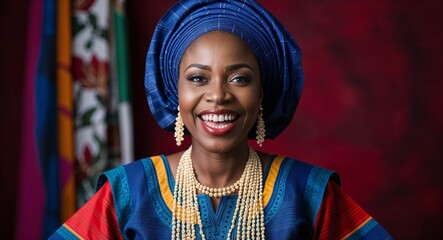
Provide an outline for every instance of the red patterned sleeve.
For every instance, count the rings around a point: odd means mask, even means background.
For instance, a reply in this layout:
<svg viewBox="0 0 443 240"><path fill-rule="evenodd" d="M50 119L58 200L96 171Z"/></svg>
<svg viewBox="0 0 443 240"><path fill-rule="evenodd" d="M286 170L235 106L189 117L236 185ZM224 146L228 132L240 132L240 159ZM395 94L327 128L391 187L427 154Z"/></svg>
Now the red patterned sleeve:
<svg viewBox="0 0 443 240"><path fill-rule="evenodd" d="M106 182L90 200L81 208L53 235L53 239L65 239L72 237L82 239L123 239L119 229L113 199L111 187L109 182Z"/></svg>
<svg viewBox="0 0 443 240"><path fill-rule="evenodd" d="M320 239L324 240L333 239L345 239L349 238L356 239L391 239L388 233L365 211L348 195L340 189L338 185L332 181L330 181L327 186L321 207L320 207L314 226L313 239Z"/></svg>

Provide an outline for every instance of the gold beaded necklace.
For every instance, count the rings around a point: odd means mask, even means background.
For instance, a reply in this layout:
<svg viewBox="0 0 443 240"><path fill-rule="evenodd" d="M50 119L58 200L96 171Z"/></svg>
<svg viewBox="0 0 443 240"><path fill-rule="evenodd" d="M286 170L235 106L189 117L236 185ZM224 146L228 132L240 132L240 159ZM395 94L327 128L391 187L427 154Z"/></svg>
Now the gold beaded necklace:
<svg viewBox="0 0 443 240"><path fill-rule="evenodd" d="M255 150L249 147L249 154L244 171L241 177L237 182L230 186L222 188L212 188L204 186L197 181L192 164L191 154L192 146L182 154L182 156L178 165L174 190L174 198L172 222L172 239L196 239L195 226L197 223L200 229L199 233L202 239L205 239L202 222L199 210L197 195L197 190L212 197L222 197L238 191L238 196L227 239L230 239L235 226L237 231L236 239L264 239L264 234L265 230L264 223L263 200L263 180L261 162Z"/></svg>

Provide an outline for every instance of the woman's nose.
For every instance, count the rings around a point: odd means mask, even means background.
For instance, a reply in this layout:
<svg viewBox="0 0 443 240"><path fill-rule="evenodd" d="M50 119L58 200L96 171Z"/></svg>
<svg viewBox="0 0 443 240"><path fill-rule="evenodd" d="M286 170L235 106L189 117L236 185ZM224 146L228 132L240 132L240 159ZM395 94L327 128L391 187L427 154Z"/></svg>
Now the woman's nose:
<svg viewBox="0 0 443 240"><path fill-rule="evenodd" d="M211 102L213 102L217 104L221 104L227 101L233 100L232 99L232 93L231 93L228 85L223 81L212 81L212 85L211 83L209 87L208 85L208 90L206 93L206 101Z"/></svg>

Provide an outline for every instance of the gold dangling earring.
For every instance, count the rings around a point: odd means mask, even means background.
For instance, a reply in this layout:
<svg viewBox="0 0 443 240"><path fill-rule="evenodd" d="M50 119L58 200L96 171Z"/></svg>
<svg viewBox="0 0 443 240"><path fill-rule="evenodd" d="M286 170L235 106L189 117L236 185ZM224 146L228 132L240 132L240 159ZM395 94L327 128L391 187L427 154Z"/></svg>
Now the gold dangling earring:
<svg viewBox="0 0 443 240"><path fill-rule="evenodd" d="M256 127L257 127L256 133L256 137L257 143L260 147L262 146L265 139L266 134L265 133L265 123L263 119L263 110L262 105L260 105L259 110L259 115L258 115Z"/></svg>
<svg viewBox="0 0 443 240"><path fill-rule="evenodd" d="M181 116L179 106L178 107L178 111L175 124L175 129L174 136L176 141L176 145L179 146L181 145L184 140L184 125L183 120Z"/></svg>

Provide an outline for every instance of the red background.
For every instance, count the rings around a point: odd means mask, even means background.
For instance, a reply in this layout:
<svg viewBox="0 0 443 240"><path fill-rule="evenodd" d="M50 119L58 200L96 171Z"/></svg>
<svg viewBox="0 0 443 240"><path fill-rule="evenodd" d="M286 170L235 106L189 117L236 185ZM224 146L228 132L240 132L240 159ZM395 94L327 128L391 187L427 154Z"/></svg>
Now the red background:
<svg viewBox="0 0 443 240"><path fill-rule="evenodd" d="M288 129L274 141L266 141L263 150L273 153L286 154L339 172L345 189L397 239L443 239L443 160L443 82L441 70L443 66L443 2L438 0L374 0L370 1L354 0L307 1L291 0L261 0L260 2L279 18L293 35L303 50L303 63L305 74L305 86L297 113ZM0 86L2 115L0 124L1 146L1 235L7 238L12 236L14 213L19 146L20 126L27 10L28 1L1 1L0 6L0 22L3 32L0 38ZM145 55L154 26L161 16L175 1L128 0L127 7L129 28L135 135L135 150L137 158L160 153L169 153L176 150L172 134L163 132L153 120L147 107L143 85Z"/></svg>

